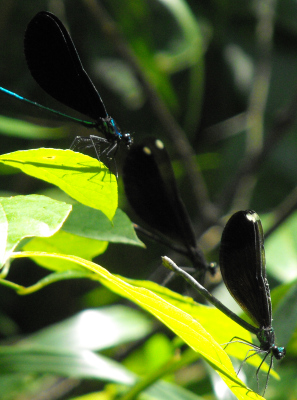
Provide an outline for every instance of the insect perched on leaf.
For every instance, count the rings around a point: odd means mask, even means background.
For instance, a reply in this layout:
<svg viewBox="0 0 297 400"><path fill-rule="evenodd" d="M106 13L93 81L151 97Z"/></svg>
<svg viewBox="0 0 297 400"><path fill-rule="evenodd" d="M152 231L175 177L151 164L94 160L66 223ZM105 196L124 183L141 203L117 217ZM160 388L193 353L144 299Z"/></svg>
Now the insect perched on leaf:
<svg viewBox="0 0 297 400"><path fill-rule="evenodd" d="M139 217L150 227L158 237L165 238L169 246L168 241L175 243L182 247L178 251L188 257L193 263L193 265L202 280L207 269L214 273L214 267L210 268L201 251L197 245L195 234L186 208L180 196L169 156L162 141L152 137L144 140L141 144L133 145L127 155L123 169L123 179L126 194L130 204Z"/></svg>
<svg viewBox="0 0 297 400"><path fill-rule="evenodd" d="M108 115L104 104L97 90L83 67L73 42L68 32L60 20L50 12L41 11L29 22L24 39L24 51L28 67L34 79L49 95L69 107L89 117L93 122L72 117L34 102L4 88L0 87L1 91L33 105L72 120L86 127L95 129L105 137L92 135L88 137L76 136L71 146L72 149L79 148L93 147L98 159L104 154L110 158L114 156L121 142L129 148L132 143L132 139L129 133L122 134L113 118ZM105 149L100 153L100 144L105 144Z"/></svg>
<svg viewBox="0 0 297 400"><path fill-rule="evenodd" d="M266 381L265 390L266 390L273 359L281 360L285 356L286 352L285 347L278 347L275 343L275 334L272 325L272 311L269 285L266 276L266 270L263 229L259 216L252 210L240 211L231 216L224 229L222 236L220 250L220 267L223 280L230 293L243 310L251 319L256 326L251 332L255 333L260 343L260 346L243 341L238 338L234 338L238 342L249 344L252 348L245 357L244 361L256 354L264 354L264 357L257 371L257 381L259 371L266 358L270 355L270 363Z"/></svg>
<svg viewBox="0 0 297 400"><path fill-rule="evenodd" d="M263 229L259 216L252 210L238 212L231 216L223 231L220 250L220 266L223 279L230 293L255 324L254 326L241 318L223 304L189 274L177 265L168 257L162 257L164 266L182 277L198 292L223 313L245 329L256 335L260 343L260 347L256 345L238 337L233 337L231 341L226 344L225 348L232 343L236 342L251 346L243 362L257 354L265 354L256 373L259 389L259 372L262 365L270 354L271 358L264 391L264 394L267 387L269 376L272 366L274 356L279 361L286 355L285 347L280 347L275 344L275 334L272 325L271 302L269 286L266 276Z"/></svg>

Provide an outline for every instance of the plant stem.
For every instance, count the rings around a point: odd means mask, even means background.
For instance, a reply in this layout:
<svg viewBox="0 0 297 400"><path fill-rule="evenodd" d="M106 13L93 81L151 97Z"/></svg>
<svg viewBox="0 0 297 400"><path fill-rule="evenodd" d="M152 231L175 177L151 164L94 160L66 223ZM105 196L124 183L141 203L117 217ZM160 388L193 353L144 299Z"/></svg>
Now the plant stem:
<svg viewBox="0 0 297 400"><path fill-rule="evenodd" d="M179 267L168 257L164 256L162 259L163 265L167 268L181 276L185 280L200 294L206 298L209 302L230 318L245 329L257 335L259 331L259 329L245 321L230 310L222 303L215 297L205 288L200 284L190 275L185 271Z"/></svg>

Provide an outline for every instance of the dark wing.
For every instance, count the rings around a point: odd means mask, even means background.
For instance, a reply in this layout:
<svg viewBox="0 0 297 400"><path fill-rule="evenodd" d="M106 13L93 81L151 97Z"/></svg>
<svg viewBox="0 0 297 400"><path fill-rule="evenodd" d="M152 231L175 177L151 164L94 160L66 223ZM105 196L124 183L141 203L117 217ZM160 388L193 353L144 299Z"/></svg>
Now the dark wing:
<svg viewBox="0 0 297 400"><path fill-rule="evenodd" d="M149 226L169 238L182 244L187 248L191 247L196 248L196 240L188 214L178 192L170 160L162 142L153 138L149 138L140 145L134 145L130 150L125 161L123 172L123 176L125 191L128 199L131 205L139 217Z"/></svg>
<svg viewBox="0 0 297 400"><path fill-rule="evenodd" d="M28 66L32 76L41 87L51 96L62 103L97 121L100 118L107 118L107 113L105 107L99 94L83 67L71 37L62 23L56 16L48 12L40 12L29 22L24 39L24 51Z"/></svg>
<svg viewBox="0 0 297 400"><path fill-rule="evenodd" d="M220 250L220 266L221 272L224 282L230 293L241 307L260 328L271 326L271 303L269 286L266 277L263 228L259 217L254 211L248 210L246 211L240 211L232 215L225 227L222 236Z"/></svg>

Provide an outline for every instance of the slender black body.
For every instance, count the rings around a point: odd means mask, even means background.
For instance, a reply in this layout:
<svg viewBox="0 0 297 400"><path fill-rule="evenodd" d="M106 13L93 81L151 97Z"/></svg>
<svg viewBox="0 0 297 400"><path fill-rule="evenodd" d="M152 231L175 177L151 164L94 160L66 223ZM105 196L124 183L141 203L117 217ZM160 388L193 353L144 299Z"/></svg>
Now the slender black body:
<svg viewBox="0 0 297 400"><path fill-rule="evenodd" d="M71 37L60 20L50 12L41 11L29 22L24 39L24 51L28 67L34 79L52 97L69 107L93 119L95 122L80 120L43 106L0 87L0 90L21 100L73 120L87 127L95 128L106 137L103 138L95 135L88 137L77 136L72 144L72 148L94 147L98 158L100 154L104 153L108 156L114 151L116 152L118 145L122 142L128 147L133 143L130 133L122 134L113 118L108 115L101 97L83 67ZM100 153L100 143L106 143L107 147Z"/></svg>
<svg viewBox="0 0 297 400"><path fill-rule="evenodd" d="M269 372L272 365L273 356L278 360L282 359L286 354L285 348L276 346L275 341L275 336L272 324L272 317L271 300L269 286L266 276L265 261L264 238L262 225L259 216L251 210L237 212L230 218L225 227L222 235L220 251L220 266L221 272L224 282L230 293L240 306L247 314L258 328L256 334L261 346L253 345L254 353L246 357L246 359L257 353L266 353L264 358L257 372L268 355L271 354L271 359Z"/></svg>
<svg viewBox="0 0 297 400"><path fill-rule="evenodd" d="M123 169L123 178L126 195L132 207L140 218L150 227L164 236L180 244L187 249L187 253L191 259L204 269L206 268L207 264L202 253L197 247L195 235L190 220L189 216L179 194L171 164L168 154L162 142L153 138L148 138L141 144L132 146L126 158Z"/></svg>

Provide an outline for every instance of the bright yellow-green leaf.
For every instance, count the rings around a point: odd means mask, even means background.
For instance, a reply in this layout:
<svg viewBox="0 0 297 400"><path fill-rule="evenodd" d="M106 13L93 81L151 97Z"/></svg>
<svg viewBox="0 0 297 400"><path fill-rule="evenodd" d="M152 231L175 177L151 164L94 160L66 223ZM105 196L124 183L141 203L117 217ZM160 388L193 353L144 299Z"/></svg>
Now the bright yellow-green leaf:
<svg viewBox="0 0 297 400"><path fill-rule="evenodd" d="M24 151L19 151L2 155L0 157L0 170L1 168L1 163L20 169L27 174L51 183L57 186L79 202L90 207L101 210L110 220L113 218L118 204L117 182L115 176L111 174L105 165L97 160L88 156L69 150L49 149L41 148Z"/></svg>
<svg viewBox="0 0 297 400"><path fill-rule="evenodd" d="M68 233L61 230L54 235L48 238L35 238L23 246L24 251L41 251L50 253L71 254L81 257L87 260L91 260L95 257L103 253L107 248L109 242L86 238ZM49 258L33 258L37 264L54 271L62 271L73 270L74 266L73 262L70 262L66 260L48 259ZM82 270L82 268L77 264L77 269Z"/></svg>
<svg viewBox="0 0 297 400"><path fill-rule="evenodd" d="M34 252L26 252L22 253L15 253L13 257L31 257L35 256L59 258L66 259L79 264L94 273L94 279L96 279L111 290L137 304L152 314L167 326L197 352L214 368L238 399L261 399L261 396L249 390L237 376L233 368L231 361L225 352L221 347L196 319L189 314L150 290L127 282L123 278L113 275L97 264L72 256L67 256L56 254L49 254Z"/></svg>
<svg viewBox="0 0 297 400"><path fill-rule="evenodd" d="M2 246L6 243L5 252L2 251L1 263L3 264L10 256L11 252L13 251L23 238L36 236L41 237L49 237L59 230L71 210L72 206L68 204L57 201L41 195L29 195L25 196L17 196L0 198L2 218L5 214L6 222L3 220L1 228L1 233L2 237L1 242Z"/></svg>
<svg viewBox="0 0 297 400"><path fill-rule="evenodd" d="M126 278L121 278L125 281L136 286L144 287L152 291L167 301L191 315L194 318L204 327L206 331L210 333L218 343L222 344L229 343L235 336L247 341L248 342L252 342L251 333L236 323L215 307L203 305L196 302L191 298L174 292L167 288L150 281L131 280ZM234 343L231 345L227 345L226 352L231 355L242 360L245 358L248 350L248 346L243 344ZM246 361L257 368L258 368L262 360L257 354ZM264 362L261 368L268 373L269 366ZM271 370L270 374L279 380L279 375L273 370Z"/></svg>

